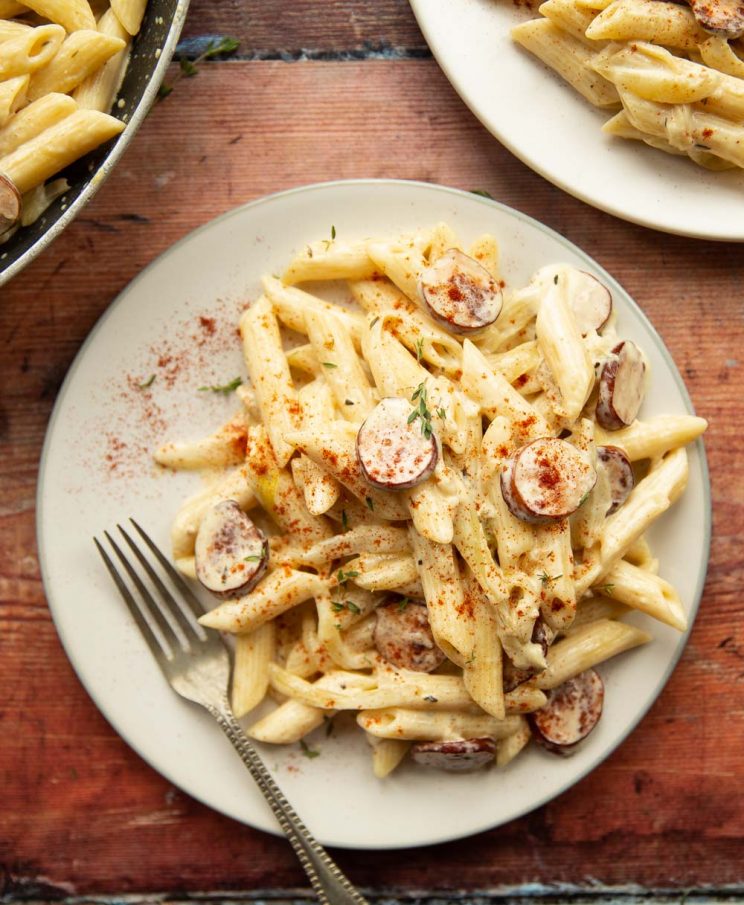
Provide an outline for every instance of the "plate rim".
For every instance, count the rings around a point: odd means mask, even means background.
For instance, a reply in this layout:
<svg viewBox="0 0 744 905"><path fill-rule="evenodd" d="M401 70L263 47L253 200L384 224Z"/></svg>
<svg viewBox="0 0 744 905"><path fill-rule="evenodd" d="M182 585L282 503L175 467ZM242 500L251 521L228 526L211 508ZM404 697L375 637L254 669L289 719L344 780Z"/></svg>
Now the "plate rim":
<svg viewBox="0 0 744 905"><path fill-rule="evenodd" d="M154 258L124 287L99 316L74 357L61 386L48 422L39 460L36 497L35 536L41 577L48 609L65 655L78 680L100 713L116 733L148 766L191 798L221 815L253 829L282 837L281 827L265 828L238 818L208 801L204 796L182 786L165 770L154 764L137 743L118 730L116 719L91 683L80 674L72 654L71 644L58 619L42 536L45 510L44 497L47 463L55 426L75 376L86 353L113 312L123 303L132 289L164 258L195 236L250 209L255 209L293 195L322 191L329 188L387 186L422 189L462 197L480 204L493 206L545 233L585 260L627 299L650 333L670 369L688 411L694 414L694 407L679 370L661 336L638 303L605 268L580 247L544 223L504 203L459 188L415 180L359 178L306 184L266 195L226 211L188 232ZM638 726L659 698L686 648L698 613L708 572L712 534L712 498L710 477L704 443L701 436L691 446L697 450L702 481L703 509L703 567L700 571L688 615L689 623L648 704L633 717L617 740L604 749L600 758L592 762L557 789L511 815L507 821L490 819L470 830L427 839L423 841L394 844L340 844L336 841L325 843L335 848L359 851L387 851L426 847L467 838L512 822L556 799L584 779L611 756Z"/></svg>
<svg viewBox="0 0 744 905"><path fill-rule="evenodd" d="M630 212L617 209L613 204L599 201L582 192L580 184L570 185L563 179L551 173L531 159L529 152L518 147L508 138L508 131L495 125L487 110L481 109L468 97L468 93L460 78L456 76L451 66L446 63L440 42L435 37L425 10L428 0L409 0L412 11L429 49L446 78L461 100L486 130L513 155L532 171L564 192L589 206L619 219L656 232L704 241L744 243L744 230L738 235L732 235L721 232L703 232L670 225L661 226L652 220Z"/></svg>

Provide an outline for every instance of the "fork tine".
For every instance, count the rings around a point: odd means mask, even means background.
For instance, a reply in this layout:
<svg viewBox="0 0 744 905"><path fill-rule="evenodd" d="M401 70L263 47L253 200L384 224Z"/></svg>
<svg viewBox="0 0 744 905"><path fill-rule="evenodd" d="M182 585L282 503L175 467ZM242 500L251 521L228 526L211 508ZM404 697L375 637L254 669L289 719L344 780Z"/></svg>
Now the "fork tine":
<svg viewBox="0 0 744 905"><path fill-rule="evenodd" d="M160 642L143 616L135 599L120 575L109 556L98 540L94 536L93 541L109 573L126 604L128 609L152 653L159 663L163 657L170 657L170 651L165 651Z"/></svg>
<svg viewBox="0 0 744 905"><path fill-rule="evenodd" d="M195 621L187 617L182 608L162 581L142 552L122 527L117 524L117 528L137 558L160 595L163 605L160 609L165 616L164 607L184 634L184 640L188 646L189 638L195 636L197 640L202 641L206 639L206 633Z"/></svg>
<svg viewBox="0 0 744 905"><path fill-rule="evenodd" d="M145 531L134 519L130 518L129 520L164 569L175 586L183 596L189 607L197 619L204 614L204 609L194 593L177 570L173 566Z"/></svg>
<svg viewBox="0 0 744 905"><path fill-rule="evenodd" d="M162 636L165 643L169 650L168 657L173 656L178 648L183 648L185 641L181 636L174 622L157 602L150 591L145 585L139 575L107 530L103 532L142 597L147 613L151 616ZM161 641L161 647L165 648Z"/></svg>

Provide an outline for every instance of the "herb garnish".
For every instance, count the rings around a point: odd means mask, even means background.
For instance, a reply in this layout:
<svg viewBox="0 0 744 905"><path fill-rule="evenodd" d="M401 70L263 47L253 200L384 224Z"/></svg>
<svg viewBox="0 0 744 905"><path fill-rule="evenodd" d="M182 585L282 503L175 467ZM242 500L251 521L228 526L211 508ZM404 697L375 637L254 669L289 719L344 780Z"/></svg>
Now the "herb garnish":
<svg viewBox="0 0 744 905"><path fill-rule="evenodd" d="M264 558L260 555L250 555L245 557L244 556L244 561L249 562L259 562Z"/></svg>
<svg viewBox="0 0 744 905"><path fill-rule="evenodd" d="M147 389L152 386L157 376L153 373L147 380L139 384L138 385L138 389L143 390Z"/></svg>
<svg viewBox="0 0 744 905"><path fill-rule="evenodd" d="M411 398L412 403L418 401L418 407L412 411L408 419L408 424L412 424L417 418L421 418L421 428L423 436L428 440L431 436L433 431L431 421L431 413L427 406L427 391L423 381L414 391Z"/></svg>
<svg viewBox="0 0 744 905"><path fill-rule="evenodd" d="M322 363L323 367L330 369L336 369L338 366L334 363L325 361L323 362Z"/></svg>
<svg viewBox="0 0 744 905"><path fill-rule="evenodd" d="M562 573L557 575L553 576L548 575L544 570L543 573L539 576L540 580L544 587L545 587L550 583L559 579L562 577Z"/></svg>
<svg viewBox="0 0 744 905"><path fill-rule="evenodd" d="M358 577L360 573L355 570L351 570L344 572L342 568L339 568L337 575L337 581L339 586L343 586L351 579Z"/></svg>
<svg viewBox="0 0 744 905"><path fill-rule="evenodd" d="M397 606L397 611L402 613L406 609L411 602L410 598L403 596Z"/></svg>
<svg viewBox="0 0 744 905"><path fill-rule="evenodd" d="M612 596L612 593L614 589L614 584L610 583L604 585L594 586L594 590L596 590L604 593L608 596Z"/></svg>
<svg viewBox="0 0 744 905"><path fill-rule="evenodd" d="M437 410L437 415L441 418L439 419L445 420L446 418L446 411L443 407L439 407Z"/></svg>
<svg viewBox="0 0 744 905"><path fill-rule="evenodd" d="M556 286L558 283L558 274L556 274L553 281Z"/></svg>
<svg viewBox="0 0 744 905"><path fill-rule="evenodd" d="M210 392L228 395L237 389L243 382L242 377L237 377L228 383L223 385L203 386L198 388L199 392Z"/></svg>
<svg viewBox="0 0 744 905"><path fill-rule="evenodd" d="M420 362L423 354L424 338L420 336L420 338L416 340L416 353L417 361Z"/></svg>
<svg viewBox="0 0 744 905"><path fill-rule="evenodd" d="M331 230L331 239L335 241L336 235L336 230L335 225L332 225Z"/></svg>
<svg viewBox="0 0 744 905"><path fill-rule="evenodd" d="M492 200L494 200L492 195L487 191L483 189L474 189L469 191L471 192L469 193Z"/></svg>
<svg viewBox="0 0 744 905"><path fill-rule="evenodd" d="M439 699L434 696L435 695L428 694L423 697L423 700L430 703L437 703Z"/></svg>
<svg viewBox="0 0 744 905"><path fill-rule="evenodd" d="M320 751L312 749L308 746L304 739L300 739L300 745L301 749L304 756L310 759L320 756Z"/></svg>
<svg viewBox="0 0 744 905"><path fill-rule="evenodd" d="M348 399L345 399L344 404L347 406L352 406L355 404L352 400Z"/></svg>
<svg viewBox="0 0 744 905"><path fill-rule="evenodd" d="M341 511L341 522L344 533L347 531L349 526L347 514L345 509Z"/></svg>
<svg viewBox="0 0 744 905"><path fill-rule="evenodd" d="M374 502L371 497L367 496L365 499L366 504L371 511L374 511Z"/></svg>
<svg viewBox="0 0 744 905"><path fill-rule="evenodd" d="M375 316L370 323L369 326L370 330L379 320L379 316Z"/></svg>
<svg viewBox="0 0 744 905"><path fill-rule="evenodd" d="M179 59L180 70L176 75L172 83L168 84L164 83L159 87L158 98L162 99L171 94L176 83L181 77L192 77L197 75L199 71L199 64L214 57L231 54L239 47L240 42L237 38L230 36L224 36L210 41L205 50L192 61L184 57Z"/></svg>

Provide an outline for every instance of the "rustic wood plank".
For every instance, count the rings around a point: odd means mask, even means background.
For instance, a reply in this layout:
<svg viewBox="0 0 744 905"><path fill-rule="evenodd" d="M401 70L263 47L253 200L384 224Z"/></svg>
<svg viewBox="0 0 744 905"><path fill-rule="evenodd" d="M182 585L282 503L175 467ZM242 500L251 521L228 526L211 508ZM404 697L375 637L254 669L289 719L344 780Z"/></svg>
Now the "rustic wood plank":
<svg viewBox="0 0 744 905"><path fill-rule="evenodd" d="M381 0L371 3L366 0L323 0L322 6L315 0L294 0L290 3L265 2L243 3L238 0L225 0L215 3L204 0L192 0L184 31L185 38L206 34L231 34L241 39L241 47L237 55L246 58L275 58L294 59L322 55L336 57L374 54L429 53L407 0Z"/></svg>
<svg viewBox="0 0 744 905"><path fill-rule="evenodd" d="M110 300L142 267L186 232L226 209L269 192L316 180L368 176L394 176L489 190L494 197L539 218L593 254L645 307L683 371L697 409L712 421L708 442L715 508L713 557L700 616L680 666L642 726L601 768L553 803L503 828L445 846L402 853L340 853L339 859L359 885L393 891L434 890L452 902L458 889L504 893L537 881L589 892L597 883L631 892L627 884L678 890L743 883L744 869L741 739L744 734L744 624L740 594L744 576L740 539L744 525L744 459L741 452L744 322L741 316L742 246L698 242L659 234L618 221L563 194L515 160L468 113L431 60L332 64L228 63L206 66L196 78L180 81L172 95L155 109L112 178L89 208L45 254L5 289L0 307L0 445L0 687L4 691L0 708L0 862L4 867L6 893L12 898L163 891L291 889L305 882L286 844L222 818L175 790L149 768L115 735L85 695L60 649L44 600L35 548L33 518L36 472L41 442L56 390L81 341Z"/></svg>

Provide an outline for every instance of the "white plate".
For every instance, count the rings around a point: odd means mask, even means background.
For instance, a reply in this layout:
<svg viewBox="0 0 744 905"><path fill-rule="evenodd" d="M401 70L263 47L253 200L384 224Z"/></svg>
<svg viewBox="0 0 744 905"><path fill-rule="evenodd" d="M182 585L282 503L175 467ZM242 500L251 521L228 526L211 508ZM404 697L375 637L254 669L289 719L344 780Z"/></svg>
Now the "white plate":
<svg viewBox="0 0 744 905"><path fill-rule="evenodd" d="M510 40L511 26L538 14L511 0L409 0L429 46L450 82L471 110L504 145L532 169L577 198L624 219L667 232L709 239L744 241L744 174L740 169L714 174L687 161L652 149L645 145L604 135L599 128L612 115L591 106L542 63Z"/></svg>
<svg viewBox="0 0 744 905"><path fill-rule="evenodd" d="M235 326L242 305L257 294L259 275L281 269L291 255L311 240L329 235L332 223L342 238L406 230L446 220L468 240L487 230L501 241L504 276L510 285L522 285L540 265L561 260L595 273L612 288L619 315L619 330L645 348L654 372L645 413L691 411L680 376L657 334L620 286L578 248L525 215L467 193L420 183L361 181L312 186L276 195L236 209L187 236L147 268L112 304L82 348L61 391L47 434L39 481L38 536L43 578L59 635L82 682L113 726L152 766L189 794L239 821L275 833L275 822L235 753L206 713L177 697L166 685L102 566L90 538L133 514L166 550L173 512L200 480L194 475L156 472L148 451L164 438L202 435L218 425L235 406L236 401L198 392L198 386L225 382L243 372ZM623 740L659 694L687 638L654 623L655 642L601 668L607 687L606 713L585 748L566 760L532 749L503 772L492 770L459 777L405 766L384 782L374 779L362 733L349 731L328 740L321 729L310 743L322 756L307 760L297 748L263 747L268 765L313 832L328 845L364 848L391 848L427 844L468 835L515 818L559 794L591 770ZM708 483L702 445L691 449L691 479L686 495L656 526L652 539L664 576L675 583L692 618L697 606L705 574L710 526ZM199 314L215 318L215 335L197 321ZM148 394L135 388L153 373L158 375ZM455 795L458 807L443 807Z"/></svg>

